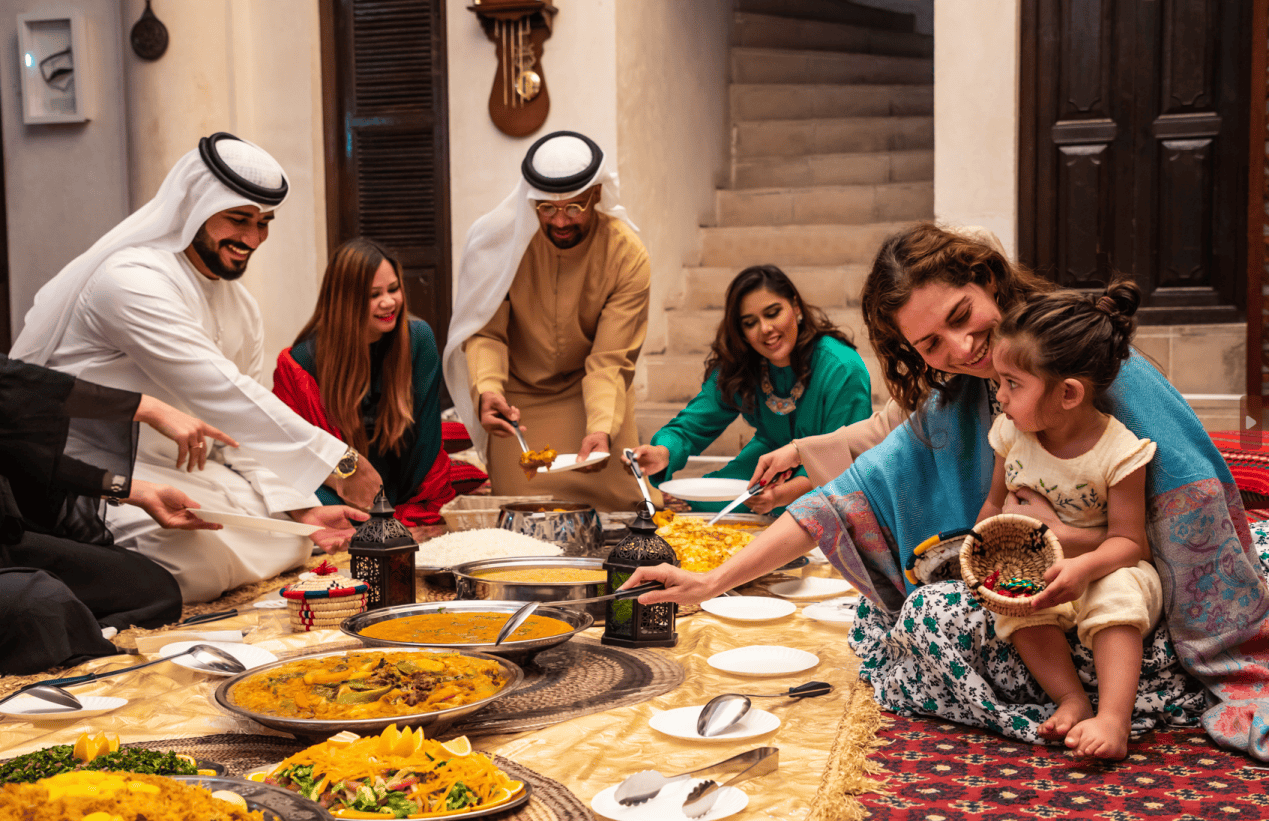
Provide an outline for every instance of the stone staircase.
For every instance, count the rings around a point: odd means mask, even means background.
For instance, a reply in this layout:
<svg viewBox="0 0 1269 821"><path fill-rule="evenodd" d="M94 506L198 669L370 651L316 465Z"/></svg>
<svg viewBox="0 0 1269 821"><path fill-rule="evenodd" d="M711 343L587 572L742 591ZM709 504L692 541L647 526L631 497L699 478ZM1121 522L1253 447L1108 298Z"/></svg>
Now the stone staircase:
<svg viewBox="0 0 1269 821"><path fill-rule="evenodd" d="M912 17L837 0L737 0L732 27L730 98L732 151L729 187L716 192L715 224L702 229L700 260L683 270L683 287L666 301L671 315L666 351L645 353L648 392L636 411L644 442L700 390L705 356L720 320L725 289L738 270L753 264L775 263L790 275L807 301L824 308L837 323L852 332L873 375L874 405L887 396L863 329L858 300L864 276L881 241L905 223L933 217L933 38L912 32ZM733 455L752 433L739 419L705 454L718 457Z"/></svg>

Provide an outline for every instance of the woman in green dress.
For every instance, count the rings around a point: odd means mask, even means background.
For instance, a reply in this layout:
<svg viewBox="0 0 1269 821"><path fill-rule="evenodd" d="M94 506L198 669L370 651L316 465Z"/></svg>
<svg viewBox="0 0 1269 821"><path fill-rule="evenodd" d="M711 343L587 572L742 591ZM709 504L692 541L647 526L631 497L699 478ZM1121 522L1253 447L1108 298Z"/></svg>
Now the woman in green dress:
<svg viewBox="0 0 1269 821"><path fill-rule="evenodd" d="M740 415L756 430L754 436L729 463L706 476L749 480L761 455L803 437L827 432L871 415L870 378L866 367L850 338L830 321L823 311L805 302L787 275L772 264L748 267L736 276L727 289L724 314L705 364L705 381L697 396L647 444L634 450L639 467L658 486L684 467L689 457L700 453ZM783 506L811 489L811 482L800 467L796 476L749 499L746 504L755 513L779 513ZM720 510L725 503L693 502L695 510Z"/></svg>

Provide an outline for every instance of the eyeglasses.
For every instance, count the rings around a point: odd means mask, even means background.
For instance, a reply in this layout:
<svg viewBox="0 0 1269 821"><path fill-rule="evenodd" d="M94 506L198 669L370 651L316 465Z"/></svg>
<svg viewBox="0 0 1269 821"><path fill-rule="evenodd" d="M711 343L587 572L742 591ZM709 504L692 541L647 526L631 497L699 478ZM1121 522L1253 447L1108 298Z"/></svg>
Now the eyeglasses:
<svg viewBox="0 0 1269 821"><path fill-rule="evenodd" d="M585 204L571 203L561 208L553 202L548 201L540 202L536 205L537 212L543 219L552 219L561 209L568 219L575 219L579 217L592 205L593 194Z"/></svg>

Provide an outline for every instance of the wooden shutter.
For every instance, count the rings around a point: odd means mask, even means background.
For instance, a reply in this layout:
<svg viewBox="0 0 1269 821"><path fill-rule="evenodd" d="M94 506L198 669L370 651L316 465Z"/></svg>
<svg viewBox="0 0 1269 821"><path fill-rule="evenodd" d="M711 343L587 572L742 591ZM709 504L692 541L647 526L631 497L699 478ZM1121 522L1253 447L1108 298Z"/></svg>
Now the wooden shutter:
<svg viewBox="0 0 1269 821"><path fill-rule="evenodd" d="M411 313L429 322L443 348L450 317L450 237L448 211L448 168L443 0L321 0L323 90L327 181L328 251L354 236L363 235L384 244L401 260Z"/></svg>
<svg viewBox="0 0 1269 821"><path fill-rule="evenodd" d="M1217 0L1177 0L1165 3L1130 0L1023 0L1022 89L1019 249L1021 259L1067 287L1098 287L1113 271L1132 275L1145 292L1141 321L1178 324L1240 321L1246 301L1247 108L1250 4Z"/></svg>

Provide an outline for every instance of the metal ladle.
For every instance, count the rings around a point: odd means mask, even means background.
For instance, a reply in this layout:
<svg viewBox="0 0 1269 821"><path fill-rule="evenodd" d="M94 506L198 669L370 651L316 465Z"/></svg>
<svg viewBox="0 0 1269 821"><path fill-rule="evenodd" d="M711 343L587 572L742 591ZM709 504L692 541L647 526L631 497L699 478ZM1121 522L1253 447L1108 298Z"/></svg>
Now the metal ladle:
<svg viewBox="0 0 1269 821"><path fill-rule="evenodd" d="M68 691L56 686L44 684L32 684L18 690L0 699L0 704L22 695L28 695L70 710L77 710L82 709L83 705L75 696Z"/></svg>
<svg viewBox="0 0 1269 821"><path fill-rule="evenodd" d="M247 669L238 659L217 647L207 644L196 644L178 653L148 662L103 673L94 673L71 677L43 681L36 684L60 687L80 684L140 669L166 661L171 661L181 656L191 655L196 663L207 669L234 674L243 672Z"/></svg>
<svg viewBox="0 0 1269 821"><path fill-rule="evenodd" d="M719 695L708 701L699 714L696 725L697 733L703 737L713 737L721 734L735 725L748 713L751 707L751 698L805 698L818 696L831 692L833 686L825 682L812 681L789 689L785 692L776 694L747 694L731 693Z"/></svg>
<svg viewBox="0 0 1269 821"><path fill-rule="evenodd" d="M541 605L575 606L603 601L636 597L650 591L664 589L663 583L658 581L649 581L631 588L620 590L599 596L580 599L564 600L550 602L532 601L527 602L513 612L496 637L494 645L499 645L505 640Z"/></svg>

